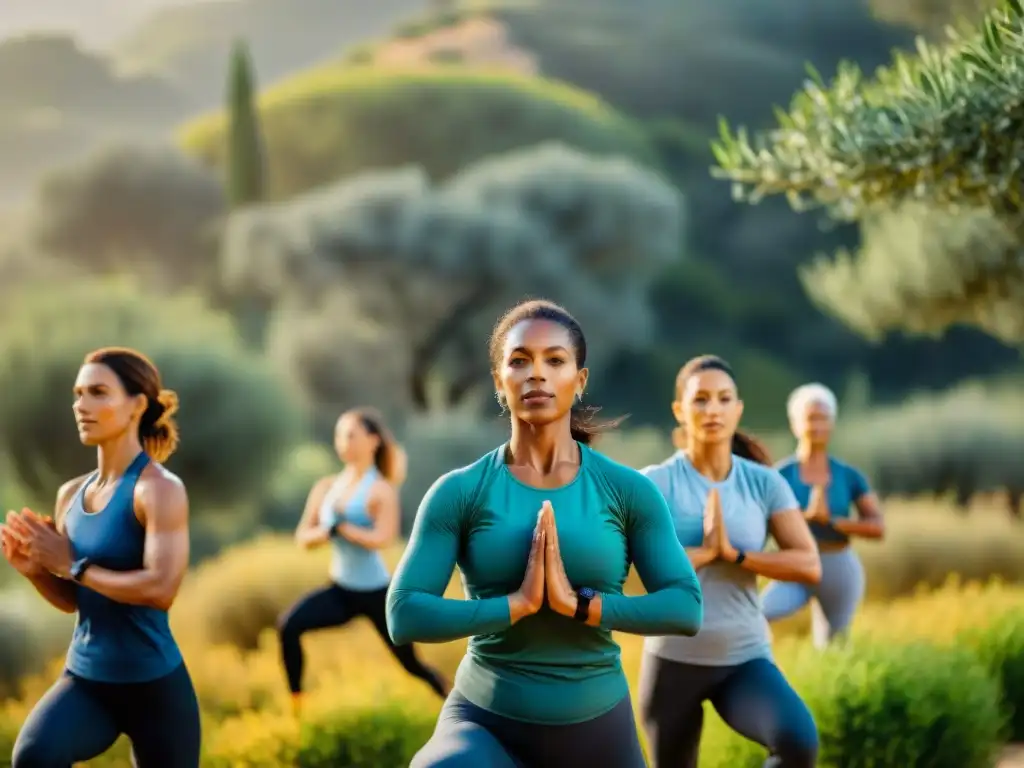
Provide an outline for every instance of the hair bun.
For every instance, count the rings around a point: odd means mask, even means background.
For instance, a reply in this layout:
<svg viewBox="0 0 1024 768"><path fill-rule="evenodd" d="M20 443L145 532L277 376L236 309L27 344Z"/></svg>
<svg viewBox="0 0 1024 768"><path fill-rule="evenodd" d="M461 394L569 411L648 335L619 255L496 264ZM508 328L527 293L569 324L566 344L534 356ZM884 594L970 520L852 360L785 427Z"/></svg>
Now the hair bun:
<svg viewBox="0 0 1024 768"><path fill-rule="evenodd" d="M179 400L177 394L172 390L164 389L160 391L156 401L162 406L163 410L155 425L158 427L165 425L169 419L173 417L177 412L179 408Z"/></svg>

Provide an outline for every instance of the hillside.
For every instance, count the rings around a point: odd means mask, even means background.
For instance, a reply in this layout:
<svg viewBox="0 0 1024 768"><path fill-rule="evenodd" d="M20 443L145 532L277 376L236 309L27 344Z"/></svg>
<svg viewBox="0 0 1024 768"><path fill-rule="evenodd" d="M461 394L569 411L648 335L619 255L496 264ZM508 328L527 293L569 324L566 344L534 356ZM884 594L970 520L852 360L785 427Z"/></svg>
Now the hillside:
<svg viewBox="0 0 1024 768"><path fill-rule="evenodd" d="M103 56L82 46L68 35L57 33L37 33L0 41L0 165L4 170L0 185L0 204L12 203L29 189L39 173L52 166L71 160L102 142L121 137L155 137L193 110L187 98L164 79L150 75L134 77L118 75Z"/></svg>
<svg viewBox="0 0 1024 768"><path fill-rule="evenodd" d="M154 14L143 24L111 48L111 55L119 67L129 71L161 72L172 78L205 109L220 103L229 50L234 38L244 38L249 44L261 84L267 84L308 65L385 34L400 20L412 14L422 13L429 0L223 0L206 0L167 8Z"/></svg>

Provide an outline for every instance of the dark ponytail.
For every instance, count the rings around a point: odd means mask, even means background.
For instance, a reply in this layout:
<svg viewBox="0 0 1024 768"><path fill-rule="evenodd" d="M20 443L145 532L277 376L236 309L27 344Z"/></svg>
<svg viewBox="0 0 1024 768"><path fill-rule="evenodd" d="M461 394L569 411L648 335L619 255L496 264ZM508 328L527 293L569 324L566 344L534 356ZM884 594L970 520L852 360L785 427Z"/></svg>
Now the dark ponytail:
<svg viewBox="0 0 1024 768"><path fill-rule="evenodd" d="M585 445L593 445L601 435L619 426L623 419L607 420L598 421L594 418L601 409L595 406L580 406L572 408L570 416L570 432L573 439Z"/></svg>
<svg viewBox="0 0 1024 768"><path fill-rule="evenodd" d="M733 454L740 457L768 467L773 465L771 457L766 447L762 442L750 435L737 430L733 436L731 450Z"/></svg>

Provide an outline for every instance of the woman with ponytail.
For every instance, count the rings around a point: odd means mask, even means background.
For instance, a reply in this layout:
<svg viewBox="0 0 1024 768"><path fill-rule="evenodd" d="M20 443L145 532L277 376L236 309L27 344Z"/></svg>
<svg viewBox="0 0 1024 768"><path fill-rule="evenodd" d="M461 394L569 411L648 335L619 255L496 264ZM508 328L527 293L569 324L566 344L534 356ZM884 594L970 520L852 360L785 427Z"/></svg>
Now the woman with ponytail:
<svg viewBox="0 0 1024 768"><path fill-rule="evenodd" d="M424 497L388 597L388 624L395 641L445 642L469 636L468 648L431 738L413 759L409 768L529 765L534 768L644 768L627 682L613 630L638 634L696 634L701 621L701 595L694 572L674 535L669 510L654 484L635 471L599 454L588 446L609 424L595 421L595 409L580 407L588 379L586 340L579 324L562 306L539 300L516 305L497 322L490 340L490 363L496 398L511 420L511 438L470 465L441 476ZM642 596L623 595L623 586L632 562L648 593ZM450 599L443 594L458 564L467 599Z"/></svg>
<svg viewBox="0 0 1024 768"><path fill-rule="evenodd" d="M104 348L87 355L75 381L73 409L81 442L97 449L98 470L65 483L57 493L54 518L39 516L27 508L8 515L0 534L4 557L56 609L78 615L63 674L35 706L18 735L11 762L12 768L63 768L88 761L107 751L123 733L131 741L135 765L141 768L199 768L200 724L198 703L189 674L169 627L168 613L189 564L189 503L183 482L162 466L179 444L174 417L179 402L173 392L162 388L160 372L143 354L127 348Z"/></svg>
<svg viewBox="0 0 1024 768"><path fill-rule="evenodd" d="M386 628L385 603L390 574L379 551L394 543L400 529L399 489L406 477L406 455L376 412L363 407L342 414L335 426L335 449L344 466L342 472L324 477L313 487L296 532L296 542L307 550L330 543L332 552L329 584L305 596L280 617L278 629L283 664L296 713L300 709L304 660L301 638L308 631L339 627L360 616L368 618L399 663L410 674L424 681L440 697L447 695L448 682L420 660L411 644L393 644Z"/></svg>
<svg viewBox="0 0 1024 768"><path fill-rule="evenodd" d="M640 680L641 711L655 768L697 768L704 702L709 700L725 722L740 734L766 747L771 755L766 765L775 768L813 768L817 759L817 730L809 711L772 660L770 638L757 593L757 576L813 584L820 578L821 566L813 537L789 485L773 468L762 444L737 430L743 408L730 367L721 357L701 356L686 363L677 376L672 410L680 427L673 433L679 451L663 463L642 470L661 491L674 517L676 532L697 572L705 600L704 623L697 637L651 637L645 643ZM769 534L778 545L778 552L763 551Z"/></svg>

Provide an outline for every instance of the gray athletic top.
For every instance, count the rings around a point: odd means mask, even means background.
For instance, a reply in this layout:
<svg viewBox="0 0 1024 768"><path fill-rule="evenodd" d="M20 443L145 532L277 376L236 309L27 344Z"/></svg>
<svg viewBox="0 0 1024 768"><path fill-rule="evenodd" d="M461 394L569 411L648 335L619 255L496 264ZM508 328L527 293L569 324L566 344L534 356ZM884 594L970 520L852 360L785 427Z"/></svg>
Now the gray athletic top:
<svg viewBox="0 0 1024 768"><path fill-rule="evenodd" d="M734 455L730 474L718 484L699 473L681 450L662 463L641 469L662 492L672 513L678 537L684 547L699 547L703 540L703 515L707 496L712 488L719 489L725 525L732 546L748 551L763 551L768 537L768 519L780 511L799 509L798 503L789 485L776 470ZM696 637L675 636L647 637L644 651L669 660L697 665L718 666L737 665L756 658L771 656L770 632L762 612L754 573L734 564L716 561L697 571L704 597L704 621Z"/></svg>

